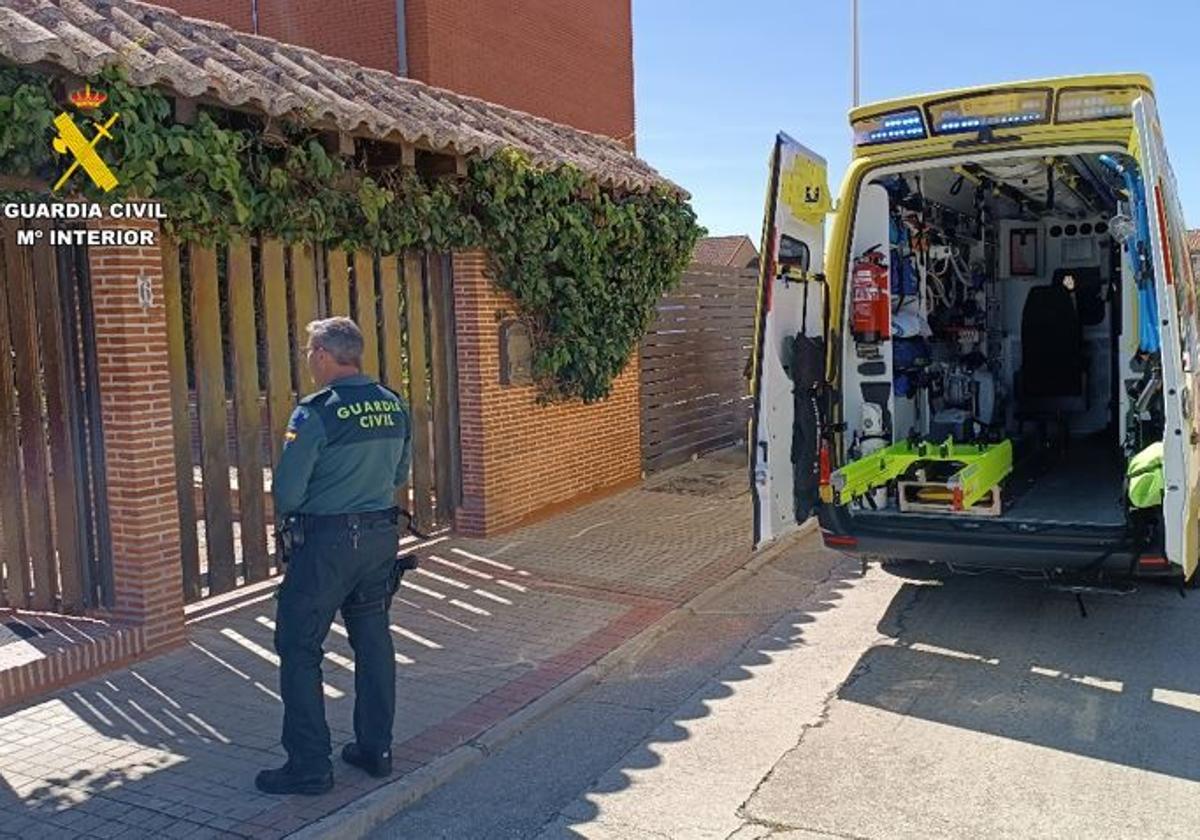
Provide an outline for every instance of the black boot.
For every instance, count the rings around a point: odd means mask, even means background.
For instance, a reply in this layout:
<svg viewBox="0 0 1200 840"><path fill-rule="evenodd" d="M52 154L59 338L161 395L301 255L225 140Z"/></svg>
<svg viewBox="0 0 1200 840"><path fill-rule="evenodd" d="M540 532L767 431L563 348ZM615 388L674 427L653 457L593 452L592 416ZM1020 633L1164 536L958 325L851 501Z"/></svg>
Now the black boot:
<svg viewBox="0 0 1200 840"><path fill-rule="evenodd" d="M390 750L386 751L381 754L366 754L355 741L345 745L341 754L342 759L347 763L363 770L373 777L378 778L384 778L392 774L392 759Z"/></svg>
<svg viewBox="0 0 1200 840"><path fill-rule="evenodd" d="M280 795L289 794L316 795L324 794L332 789L333 785L332 771L328 771L323 775L301 775L292 769L290 762L279 768L261 771L256 775L255 784L257 789L264 793Z"/></svg>

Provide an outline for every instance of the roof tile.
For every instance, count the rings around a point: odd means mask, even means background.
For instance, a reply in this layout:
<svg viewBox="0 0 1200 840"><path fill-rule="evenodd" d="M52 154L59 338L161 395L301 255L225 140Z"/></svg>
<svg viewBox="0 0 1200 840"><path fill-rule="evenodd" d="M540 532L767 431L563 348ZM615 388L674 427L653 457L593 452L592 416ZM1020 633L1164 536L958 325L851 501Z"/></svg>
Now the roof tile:
<svg viewBox="0 0 1200 840"><path fill-rule="evenodd" d="M210 99L231 108L249 108L271 116L306 114L341 130L463 155L489 156L507 147L518 149L541 165L572 164L612 186L634 189L662 186L687 195L615 140L518 111L260 36L238 32L222 24L185 17L172 10L132 0L8 0L0 10L0 57L16 64L47 63L79 76L90 76L118 63L135 85L160 85L181 96Z"/></svg>

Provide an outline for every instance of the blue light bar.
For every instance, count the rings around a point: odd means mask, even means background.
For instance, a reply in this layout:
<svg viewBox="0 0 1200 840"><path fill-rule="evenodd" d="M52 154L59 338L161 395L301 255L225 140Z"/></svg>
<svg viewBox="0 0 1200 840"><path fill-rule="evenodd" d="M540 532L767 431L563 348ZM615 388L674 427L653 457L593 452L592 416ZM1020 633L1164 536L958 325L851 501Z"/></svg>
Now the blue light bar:
<svg viewBox="0 0 1200 840"><path fill-rule="evenodd" d="M855 121L853 125L855 144L859 146L922 139L927 136L923 117L920 111L916 108Z"/></svg>
<svg viewBox="0 0 1200 840"><path fill-rule="evenodd" d="M991 91L954 97L930 103L927 108L933 135L965 132L977 132L984 129L1023 126L1049 122L1051 92L1047 89L1025 89L1027 90Z"/></svg>

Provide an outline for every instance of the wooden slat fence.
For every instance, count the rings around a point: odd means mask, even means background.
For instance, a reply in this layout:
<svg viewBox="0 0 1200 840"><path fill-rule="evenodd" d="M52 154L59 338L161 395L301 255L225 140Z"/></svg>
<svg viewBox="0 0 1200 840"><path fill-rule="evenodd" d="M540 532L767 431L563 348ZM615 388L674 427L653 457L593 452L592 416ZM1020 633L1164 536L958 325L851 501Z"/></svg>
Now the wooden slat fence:
<svg viewBox="0 0 1200 840"><path fill-rule="evenodd" d="M399 504L415 512L418 526L427 531L451 524L457 500L455 449L452 317L438 308L449 303L441 273L449 257L417 253L380 257L366 250L352 253L270 240L236 243L217 249L169 245L165 262L177 476L184 540L182 555L185 599L191 601L263 579L279 571L272 537L275 514L269 493L271 469L280 456L284 429L298 397L314 390L305 359L306 323L335 314L353 317L365 333L364 371L408 398L414 422L413 481L397 495Z"/></svg>
<svg viewBox="0 0 1200 840"><path fill-rule="evenodd" d="M111 603L112 579L96 368L85 250L70 248L58 252L49 245L48 227L41 224L42 235L31 248L15 245L15 225L6 221L0 233L0 462L7 466L0 473L0 558L4 573L0 598L6 606L71 613Z"/></svg>
<svg viewBox="0 0 1200 840"><path fill-rule="evenodd" d="M756 296L756 273L751 270L693 265L685 274L678 288L660 300L656 321L641 345L641 416L643 467L648 472L672 466L699 454L745 439L751 404L745 372L752 350Z"/></svg>

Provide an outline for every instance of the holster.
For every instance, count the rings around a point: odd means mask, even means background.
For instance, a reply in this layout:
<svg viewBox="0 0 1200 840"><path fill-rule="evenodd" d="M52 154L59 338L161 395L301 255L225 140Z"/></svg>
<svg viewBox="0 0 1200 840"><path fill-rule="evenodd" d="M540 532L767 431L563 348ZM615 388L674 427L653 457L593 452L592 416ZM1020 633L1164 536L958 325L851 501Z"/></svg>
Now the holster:
<svg viewBox="0 0 1200 840"><path fill-rule="evenodd" d="M304 544L304 531L302 518L297 514L289 514L282 517L278 522L275 534L277 552L281 562L287 562L291 555Z"/></svg>
<svg viewBox="0 0 1200 840"><path fill-rule="evenodd" d="M394 597L400 586L401 580L405 572L418 568L419 561L416 555L398 553L394 560L391 572L388 579L389 597L389 601Z"/></svg>

